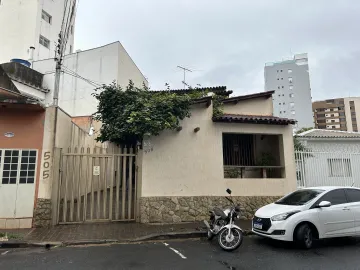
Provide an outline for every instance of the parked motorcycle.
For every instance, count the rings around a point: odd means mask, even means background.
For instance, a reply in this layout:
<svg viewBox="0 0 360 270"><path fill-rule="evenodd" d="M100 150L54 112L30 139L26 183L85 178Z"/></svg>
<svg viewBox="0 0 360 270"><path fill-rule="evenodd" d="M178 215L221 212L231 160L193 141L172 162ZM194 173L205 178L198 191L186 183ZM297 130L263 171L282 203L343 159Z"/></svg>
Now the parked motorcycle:
<svg viewBox="0 0 360 270"><path fill-rule="evenodd" d="M231 206L223 210L217 207L216 207L211 211L209 211L210 215L210 220L209 222L205 220L203 221L208 229L207 236L210 241L213 237L217 235L219 244L221 248L227 251L232 251L238 248L242 244L243 238L243 232L241 228L234 224L235 220L240 218L240 209L238 205L237 207L230 197L225 197L231 204ZM227 188L226 192L231 196L231 190Z"/></svg>

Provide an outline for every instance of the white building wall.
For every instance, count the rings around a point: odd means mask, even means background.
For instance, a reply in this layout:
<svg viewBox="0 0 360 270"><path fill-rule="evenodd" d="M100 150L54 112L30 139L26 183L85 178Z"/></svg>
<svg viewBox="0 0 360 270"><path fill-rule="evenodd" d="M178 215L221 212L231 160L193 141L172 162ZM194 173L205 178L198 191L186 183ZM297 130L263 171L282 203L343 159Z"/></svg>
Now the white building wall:
<svg viewBox="0 0 360 270"><path fill-rule="evenodd" d="M34 60L36 60L54 57L55 45L58 39L58 34L60 33L62 20L64 11L64 4L65 0L2 0L0 6L0 34L1 40L0 63L8 62L13 58L29 59L28 49L31 46L35 47L34 56ZM40 34L50 40L50 45L49 49L39 44L39 38ZM41 15L43 9L52 16L52 22L50 24L43 20ZM70 49L70 44L73 48L74 36L70 34L66 52L69 53ZM71 22L74 24L75 20Z"/></svg>
<svg viewBox="0 0 360 270"><path fill-rule="evenodd" d="M135 85L141 87L144 80L147 86L146 80L129 56L124 51L119 41L111 44L97 48L66 55L63 62L64 72L62 72L60 81L59 106L65 111L72 116L85 116L93 114L96 110L98 104L96 99L91 95L98 86L102 84L109 84L115 81L123 87L127 86L130 78L134 81ZM33 64L34 69L46 75L44 76L43 87L51 90L46 99L46 103L50 105L53 101L53 94L55 74L55 63L53 59L45 59L47 60L37 61ZM76 76L67 74L70 70L84 78L77 78ZM85 80L91 80L97 84L91 83Z"/></svg>
<svg viewBox="0 0 360 270"><path fill-rule="evenodd" d="M357 165L360 164L360 140L345 139L347 140L331 139L324 140L306 139L300 139L307 148L311 150L311 154L301 153L297 154L298 160L297 164L298 173L304 177L302 183L298 182L300 186L327 186L331 185L340 186L349 186L353 184L357 187L360 187L360 167ZM334 176L332 170L336 172Z"/></svg>
<svg viewBox="0 0 360 270"><path fill-rule="evenodd" d="M226 188L230 188L235 196L281 196L296 189L296 182L292 130L291 125L283 126L275 125L221 123L212 123L212 107L207 108L203 105L194 106L191 112L192 116L182 121L181 125L183 129L179 132L175 131L166 131L157 136L150 139L153 151L144 151L142 160L141 185L141 197L176 196L224 196ZM285 174L286 178L256 178L228 179L224 178L222 136L223 132L232 133L282 134L283 141ZM200 127L200 131L194 132L195 127Z"/></svg>

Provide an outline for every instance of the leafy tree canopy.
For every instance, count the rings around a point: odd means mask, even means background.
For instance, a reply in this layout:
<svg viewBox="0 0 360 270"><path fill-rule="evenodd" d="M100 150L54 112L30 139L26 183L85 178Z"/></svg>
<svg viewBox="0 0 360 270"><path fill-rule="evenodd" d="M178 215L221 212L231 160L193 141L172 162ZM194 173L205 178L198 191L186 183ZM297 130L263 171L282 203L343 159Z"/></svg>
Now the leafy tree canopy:
<svg viewBox="0 0 360 270"><path fill-rule="evenodd" d="M136 88L131 80L129 84L124 91L119 85L118 87L115 82L109 85L105 85L95 91L93 95L99 102L97 111L93 116L95 120L102 122L102 126L97 140L102 142L109 141L119 144L132 144L142 140L145 135L159 135L162 130L174 130L178 128L181 120L191 116L190 107L192 99L207 96L207 92L194 91L187 94L178 94L167 91L161 92L151 92L145 85L141 88ZM215 113L221 113L221 109L218 105Z"/></svg>
<svg viewBox="0 0 360 270"><path fill-rule="evenodd" d="M297 135L301 133L306 131L314 129L312 128L314 127L310 127L306 128L303 128L297 131L296 132L293 138L294 142L294 147L295 151L300 151L302 152L310 150L302 144L299 140Z"/></svg>

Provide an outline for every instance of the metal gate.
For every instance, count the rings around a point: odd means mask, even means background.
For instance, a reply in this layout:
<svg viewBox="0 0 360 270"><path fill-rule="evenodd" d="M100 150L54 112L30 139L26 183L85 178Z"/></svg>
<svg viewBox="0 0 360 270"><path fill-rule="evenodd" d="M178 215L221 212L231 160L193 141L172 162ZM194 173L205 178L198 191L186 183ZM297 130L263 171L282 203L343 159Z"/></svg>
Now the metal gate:
<svg viewBox="0 0 360 270"><path fill-rule="evenodd" d="M130 148L124 148L118 153L107 153L107 149L93 149L92 153L90 148L74 148L60 154L60 168L57 211L58 215L57 223L61 224L68 223L75 223L105 221L128 221L135 220L136 198L136 154L134 149Z"/></svg>

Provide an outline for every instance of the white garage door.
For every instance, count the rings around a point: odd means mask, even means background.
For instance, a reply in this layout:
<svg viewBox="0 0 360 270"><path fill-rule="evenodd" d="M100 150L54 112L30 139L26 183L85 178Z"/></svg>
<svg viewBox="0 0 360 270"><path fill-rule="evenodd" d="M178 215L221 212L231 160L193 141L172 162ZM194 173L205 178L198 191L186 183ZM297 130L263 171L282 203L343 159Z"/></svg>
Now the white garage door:
<svg viewBox="0 0 360 270"><path fill-rule="evenodd" d="M35 183L37 154L37 150L19 149L0 149L0 219L17 218L32 218L33 213L35 190Z"/></svg>

